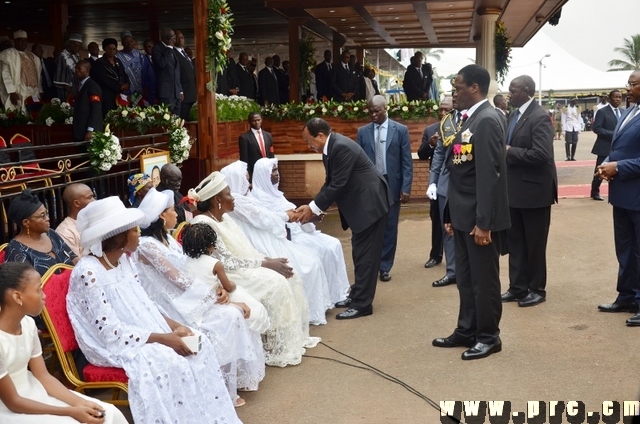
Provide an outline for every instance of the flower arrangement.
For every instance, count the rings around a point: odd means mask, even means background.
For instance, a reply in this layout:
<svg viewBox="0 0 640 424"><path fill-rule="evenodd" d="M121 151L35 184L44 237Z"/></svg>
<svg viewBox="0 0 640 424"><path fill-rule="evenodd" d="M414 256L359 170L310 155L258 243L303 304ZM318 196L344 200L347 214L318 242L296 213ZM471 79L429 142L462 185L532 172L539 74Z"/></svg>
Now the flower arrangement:
<svg viewBox="0 0 640 424"><path fill-rule="evenodd" d="M207 48L208 52L207 59L207 70L214 73L213 77L207 86L210 91L215 91L216 78L218 74L222 74L227 64L227 58L226 53L231 47L231 37L234 31L232 26L233 20L232 14L230 8L225 0L208 0L208 14L206 23L208 32L207 39Z"/></svg>
<svg viewBox="0 0 640 424"><path fill-rule="evenodd" d="M21 110L12 110L0 112L0 126L5 127L9 127L15 125L24 125L30 122L30 117Z"/></svg>
<svg viewBox="0 0 640 424"><path fill-rule="evenodd" d="M108 123L105 128L104 132L93 132L92 138L88 147L88 151L91 165L98 172L102 171L105 172L110 170L112 166L116 164L122 157L122 149L118 138L110 132Z"/></svg>
<svg viewBox="0 0 640 424"><path fill-rule="evenodd" d="M73 108L68 102L61 102L61 100L57 98L52 98L50 103L44 105L38 115L36 120L36 124L51 126L54 124L72 124L73 114Z"/></svg>
<svg viewBox="0 0 640 424"><path fill-rule="evenodd" d="M122 106L108 112L105 118L105 124L111 125L115 129L133 130L140 134L144 134L152 128L168 128L172 126L176 117L169 110L165 105L157 105L145 108L126 106Z"/></svg>
<svg viewBox="0 0 640 424"><path fill-rule="evenodd" d="M334 117L351 120L369 120L369 115L367 103L364 99L359 101L345 102L324 101L313 103L288 103L277 106L271 105L262 109L262 116L276 121L281 121L287 119L299 121L305 121L313 117ZM388 116L393 119L412 120L418 120L437 116L438 104L433 100L417 101L397 103L392 103L388 105Z"/></svg>
<svg viewBox="0 0 640 424"><path fill-rule="evenodd" d="M509 70L509 67L511 59L511 42L505 26L503 22L497 20L496 25L495 42L495 55L496 77L497 81L501 84L503 83Z"/></svg>
<svg viewBox="0 0 640 424"><path fill-rule="evenodd" d="M243 96L235 96L237 95L227 96L217 93L216 94L216 118L217 122L221 122L244 121L248 119L249 112L260 111L260 106L254 101ZM190 120L198 120L198 113L197 104L195 104L190 113Z"/></svg>
<svg viewBox="0 0 640 424"><path fill-rule="evenodd" d="M184 120L177 119L169 131L169 147L171 163L178 165L180 164L189 157L189 153L195 139L193 139L189 136L188 132L184 126Z"/></svg>

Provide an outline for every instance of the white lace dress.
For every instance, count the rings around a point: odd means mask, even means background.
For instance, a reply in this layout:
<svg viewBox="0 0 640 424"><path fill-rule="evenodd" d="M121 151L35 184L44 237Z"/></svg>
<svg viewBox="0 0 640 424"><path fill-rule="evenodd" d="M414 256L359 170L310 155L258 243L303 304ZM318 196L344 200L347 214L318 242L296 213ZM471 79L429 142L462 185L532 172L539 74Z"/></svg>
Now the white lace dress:
<svg viewBox="0 0 640 424"><path fill-rule="evenodd" d="M221 224L202 213L193 219L192 223L206 223L214 229L218 236L215 255L223 264L228 277L238 285L243 287L257 300L263 304L269 315L271 326L266 333L269 341L269 349L265 353L266 365L281 367L299 364L306 348L314 347L321 339L316 337L309 337L309 313L301 280L297 276L287 279L275 271L260 266L265 257L253 247L240 228L225 218Z"/></svg>
<svg viewBox="0 0 640 424"><path fill-rule="evenodd" d="M142 287L135 266L124 254L115 269L108 270L93 256L82 257L72 272L67 300L67 308L80 348L91 364L100 366L123 367L129 378L129 397L131 412L136 423L170 423L191 424L214 423L240 423L228 392L212 345L205 336L202 341L203 349L196 355L182 357L169 347L156 343L146 343L151 333L169 333L171 330L153 302L149 298Z"/></svg>
<svg viewBox="0 0 640 424"><path fill-rule="evenodd" d="M240 309L236 306L216 304L216 291L199 278L191 278L185 271L187 257L183 254L182 246L170 236L169 248L153 237L142 237L134 258L138 257L137 264L142 285L148 295L164 315L174 320L196 328L205 333L213 345L232 399L236 398L238 387L257 391L259 382L265 377L265 362L260 332L250 331Z"/></svg>
<svg viewBox="0 0 640 424"><path fill-rule="evenodd" d="M68 407L69 405L49 395L44 387L28 369L28 364L31 359L43 355L34 320L26 315L21 322L22 332L19 336L0 331L0 380L8 375L12 382L17 392L21 397L49 405L63 407ZM61 416L36 414L18 414L11 412L0 400L0 423L13 424L78 424L74 418ZM127 424L126 419L116 407L78 393L71 392L78 396L99 404L105 411L105 424Z"/></svg>
<svg viewBox="0 0 640 424"><path fill-rule="evenodd" d="M252 296L249 293L245 288L236 284L235 290L229 293L230 302L241 302L246 304L250 310L250 316L246 320L247 325L251 330L261 334L267 331L270 325L268 314L264 306ZM189 277L200 280L205 283L213 290L216 290L221 284L218 276L213 273L213 269L220 260L208 255L204 254L197 258L186 257L185 272Z"/></svg>
<svg viewBox="0 0 640 424"><path fill-rule="evenodd" d="M326 324L326 311L333 307L334 303L331 299L328 281L320 258L312 251L306 247L297 246L287 239L286 227L285 222L288 218L284 213L278 214L265 209L256 199L236 193L232 193L235 199L235 209L228 214L241 229L256 249L267 256L272 257L286 257L303 282L305 293L309 308L310 323L314 325L321 325Z"/></svg>

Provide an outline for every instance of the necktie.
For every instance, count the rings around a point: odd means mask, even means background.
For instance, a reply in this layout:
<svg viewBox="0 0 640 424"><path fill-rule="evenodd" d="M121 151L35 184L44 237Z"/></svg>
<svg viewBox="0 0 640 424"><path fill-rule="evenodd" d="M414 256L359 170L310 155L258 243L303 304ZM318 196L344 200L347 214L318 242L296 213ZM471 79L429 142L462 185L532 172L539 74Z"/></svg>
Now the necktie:
<svg viewBox="0 0 640 424"><path fill-rule="evenodd" d="M330 72L332 70L332 66L331 63L327 63L327 65Z"/></svg>
<svg viewBox="0 0 640 424"><path fill-rule="evenodd" d="M375 166L376 170L380 172L381 175L385 175L385 170L383 153L384 145L384 140L381 140L381 136L382 126L378 124L377 129L376 140L374 148L375 154Z"/></svg>
<svg viewBox="0 0 640 424"><path fill-rule="evenodd" d="M455 111L453 116L454 124L457 127L461 119L461 113L459 111Z"/></svg>
<svg viewBox="0 0 640 424"><path fill-rule="evenodd" d="M46 81L46 86L49 87L52 85L51 82L51 80L44 61L45 60L41 59L41 63L42 73L44 74Z"/></svg>
<svg viewBox="0 0 640 424"><path fill-rule="evenodd" d="M193 67L193 64L191 60L184 49L182 51L183 56L188 60L189 64Z"/></svg>
<svg viewBox="0 0 640 424"><path fill-rule="evenodd" d="M259 143L262 156L264 159L266 156L266 152L263 138L261 132L261 130L257 130Z"/></svg>
<svg viewBox="0 0 640 424"><path fill-rule="evenodd" d="M618 108L616 108L615 111L615 115L617 120L621 119L620 118L620 112Z"/></svg>
<svg viewBox="0 0 640 424"><path fill-rule="evenodd" d="M419 73L422 80L424 77L424 75L421 68L418 68Z"/></svg>
<svg viewBox="0 0 640 424"><path fill-rule="evenodd" d="M638 109L638 105L636 104L628 114L623 123L621 124L620 129L621 129L626 125L627 125L630 120L634 118Z"/></svg>
<svg viewBox="0 0 640 424"><path fill-rule="evenodd" d="M513 118L509 126L508 133L507 141L507 145L510 145L511 143L512 136L520 114L520 110L518 109L517 109L514 114Z"/></svg>
<svg viewBox="0 0 640 424"><path fill-rule="evenodd" d="M349 71L349 69L348 64L344 64L344 66L345 70Z"/></svg>

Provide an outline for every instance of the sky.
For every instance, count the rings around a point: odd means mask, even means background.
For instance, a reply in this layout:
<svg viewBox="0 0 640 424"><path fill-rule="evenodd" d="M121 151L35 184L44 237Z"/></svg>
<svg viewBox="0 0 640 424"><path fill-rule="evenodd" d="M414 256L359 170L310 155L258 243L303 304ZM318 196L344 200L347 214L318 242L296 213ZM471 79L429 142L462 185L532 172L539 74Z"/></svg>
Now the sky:
<svg viewBox="0 0 640 424"><path fill-rule="evenodd" d="M570 0L563 8L559 24L554 27L547 24L522 48L513 48L510 71L501 89L506 91L510 80L520 75L529 74L539 86L539 60L547 54L551 55L542 61L545 66L542 70L542 90L552 89L557 90L623 87L630 72L625 71L613 73L607 72L609 60L622 58L613 48L622 46L624 39L640 32L640 28L635 23L640 15L640 0ZM441 61L430 59L440 76L455 74L462 67L472 62L475 57L475 49L446 49ZM443 84L443 89L448 90L448 84Z"/></svg>

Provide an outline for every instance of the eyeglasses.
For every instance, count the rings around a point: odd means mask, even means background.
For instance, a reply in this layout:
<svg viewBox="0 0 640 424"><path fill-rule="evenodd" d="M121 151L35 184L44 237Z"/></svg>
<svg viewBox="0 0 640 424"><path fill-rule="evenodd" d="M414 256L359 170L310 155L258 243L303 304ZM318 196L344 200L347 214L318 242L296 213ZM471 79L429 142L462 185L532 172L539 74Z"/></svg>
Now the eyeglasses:
<svg viewBox="0 0 640 424"><path fill-rule="evenodd" d="M626 88L630 89L631 88L635 87L636 85L640 84L640 82L630 82L626 84Z"/></svg>
<svg viewBox="0 0 640 424"><path fill-rule="evenodd" d="M46 211L40 214L30 216L35 219L40 218L44 220L46 220L49 216L49 215L48 211Z"/></svg>

